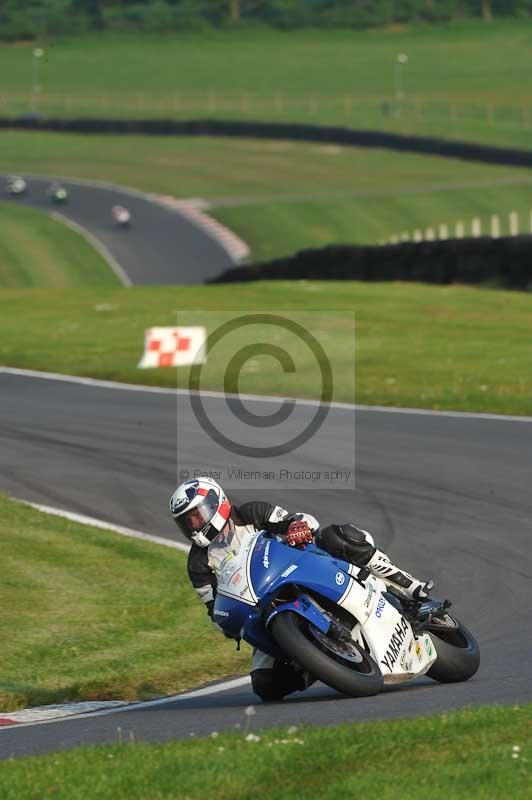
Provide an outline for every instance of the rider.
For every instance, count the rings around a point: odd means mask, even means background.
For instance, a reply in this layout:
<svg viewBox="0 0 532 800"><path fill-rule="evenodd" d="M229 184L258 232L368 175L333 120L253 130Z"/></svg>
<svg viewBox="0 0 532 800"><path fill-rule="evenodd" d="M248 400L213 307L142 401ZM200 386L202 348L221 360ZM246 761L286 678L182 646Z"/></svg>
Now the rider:
<svg viewBox="0 0 532 800"><path fill-rule="evenodd" d="M392 564L387 555L376 547L370 534L350 524L331 525L319 531L319 522L309 514L288 512L279 506L262 501L252 501L233 506L218 483L208 477L187 480L177 487L169 502L171 513L178 528L192 543L188 558L188 573L192 584L212 619L217 581L209 560L208 547L217 536L231 532L241 536L263 530L281 538L290 546L301 546L312 541L332 555L367 569L393 587L398 587L402 593L416 599L425 599L432 588L432 582L420 581ZM311 676L289 661L275 659L255 648L251 668L253 691L265 701L277 700L294 691L305 689L312 681Z"/></svg>

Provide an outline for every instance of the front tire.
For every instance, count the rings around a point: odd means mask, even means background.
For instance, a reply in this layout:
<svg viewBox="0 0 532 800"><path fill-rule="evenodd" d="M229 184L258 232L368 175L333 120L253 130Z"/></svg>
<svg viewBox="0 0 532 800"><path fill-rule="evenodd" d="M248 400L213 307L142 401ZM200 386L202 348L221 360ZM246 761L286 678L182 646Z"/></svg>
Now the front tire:
<svg viewBox="0 0 532 800"><path fill-rule="evenodd" d="M427 673L429 677L439 682L445 683L465 681L470 678L477 672L480 662L480 652L478 644L473 636L464 625L455 619L458 627L447 631L443 629L437 633L430 629L430 636L432 640L437 654L437 658L434 664Z"/></svg>
<svg viewBox="0 0 532 800"><path fill-rule="evenodd" d="M272 635L284 653L309 672L312 676L340 692L353 697L369 696L377 694L382 690L383 678L378 666L372 657L354 641L346 643L330 639L299 615L291 611L283 611L272 620L270 628Z"/></svg>

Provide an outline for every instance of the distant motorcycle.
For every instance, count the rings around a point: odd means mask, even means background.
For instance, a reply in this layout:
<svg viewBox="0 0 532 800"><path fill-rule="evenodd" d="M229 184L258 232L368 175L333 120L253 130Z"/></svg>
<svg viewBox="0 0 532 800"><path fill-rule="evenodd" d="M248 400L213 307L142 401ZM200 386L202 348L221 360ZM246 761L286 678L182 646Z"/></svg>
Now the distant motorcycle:
<svg viewBox="0 0 532 800"><path fill-rule="evenodd" d="M51 201L56 204L64 204L68 202L68 192L65 187L58 183L54 183L50 185L47 191L48 196Z"/></svg>
<svg viewBox="0 0 532 800"><path fill-rule="evenodd" d="M19 196L24 195L27 191L27 185L26 180L19 176L9 176L7 179L7 191L9 195L15 196Z"/></svg>
<svg viewBox="0 0 532 800"><path fill-rule="evenodd" d="M116 205L112 207L112 217L113 221L117 227L126 228L130 227L131 219L131 214L124 206L120 205Z"/></svg>
<svg viewBox="0 0 532 800"><path fill-rule="evenodd" d="M242 536L235 532L217 536L209 546L209 562L218 579L213 619L228 635L245 641L273 657L293 660L317 679L340 692L354 697L376 695L387 684L410 681L425 674L439 682L465 681L477 672L480 660L479 647L471 633L448 610L450 602L434 600L415 601L389 589L383 580L370 574L368 570L333 557L312 543L301 549L293 548L263 532Z"/></svg>

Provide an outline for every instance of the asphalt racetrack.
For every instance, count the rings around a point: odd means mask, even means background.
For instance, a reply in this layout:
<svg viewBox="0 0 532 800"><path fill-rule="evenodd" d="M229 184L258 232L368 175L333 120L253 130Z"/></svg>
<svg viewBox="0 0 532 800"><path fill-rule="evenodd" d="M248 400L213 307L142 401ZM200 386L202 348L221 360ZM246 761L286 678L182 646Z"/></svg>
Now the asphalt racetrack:
<svg viewBox="0 0 532 800"><path fill-rule="evenodd" d="M204 230L177 210L152 201L141 193L122 191L118 188L60 179L69 192L69 202L64 205L53 205L46 193L52 179L27 177L28 190L27 194L14 198L5 194L0 199L59 213L71 221L82 226L105 248L127 277L127 284L195 284L204 282L234 265L235 261L221 244ZM129 229L120 229L112 222L111 209L116 204L125 206L131 212L131 225ZM0 181L5 184L5 176L0 176Z"/></svg>
<svg viewBox="0 0 532 800"><path fill-rule="evenodd" d="M452 598L455 612L477 637L481 648L481 668L474 678L463 684L440 685L427 678L385 690L380 696L356 700L342 697L320 684L281 703L262 705L247 686L205 696L99 716L0 730L0 754L3 758L50 751L86 743L116 741L118 726L127 740L130 730L137 741L168 739L228 730L244 723L244 708L256 704L253 730L280 724L326 724L428 714L469 705L532 702L530 605L532 565L530 541L532 441L532 420L360 410L356 414L356 489L309 490L288 487L278 491L239 492L232 500L269 499L291 509L313 512L322 523L351 521L374 533L377 543L405 568L420 577L434 578L436 595ZM209 462L209 452L198 452L197 423L189 408L181 408L179 454L176 450L176 398L171 392L135 391L0 373L0 489L16 497L80 512L159 535L173 537L177 534L167 511L167 499L175 485L176 468L183 460L201 465ZM352 413L333 407L328 421L340 435L352 422ZM307 469L328 461L338 467L338 452L323 452L322 446L308 457ZM221 415L231 413L221 398L206 398L206 409ZM272 413L263 400L252 403L257 413Z"/></svg>

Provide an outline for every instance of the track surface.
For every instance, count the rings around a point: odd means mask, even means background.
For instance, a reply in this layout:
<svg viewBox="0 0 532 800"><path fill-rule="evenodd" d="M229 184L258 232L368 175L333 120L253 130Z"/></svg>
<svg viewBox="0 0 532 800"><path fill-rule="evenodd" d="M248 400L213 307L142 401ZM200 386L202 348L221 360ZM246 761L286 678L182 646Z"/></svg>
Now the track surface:
<svg viewBox="0 0 532 800"><path fill-rule="evenodd" d="M148 200L145 196L122 192L117 189L89 185L61 179L61 183L69 189L69 202L64 205L52 205L46 193L51 180L31 177L27 179L29 193L15 199L4 195L2 199L16 203L58 212L86 229L103 244L126 273L132 284L191 284L202 283L234 265L234 261L219 243L177 211ZM114 204L124 205L131 213L132 221L130 230L119 229L112 223L111 210Z"/></svg>
<svg viewBox="0 0 532 800"><path fill-rule="evenodd" d="M402 565L419 575L434 577L439 595L452 597L456 612L480 640L482 659L480 671L469 683L441 686L427 679L388 690L376 698L348 700L319 685L280 704L258 705L253 729L281 724L332 724L348 721L426 714L467 705L532 701L530 674L532 654L529 613L532 566L530 542L532 441L532 421L357 411L357 489L314 492L295 490L252 496L276 501L289 508L309 510L323 522L351 520L374 532L378 543ZM195 419L185 417L178 460L176 452L176 401L172 395L85 386L0 373L1 418L0 489L19 497L63 507L171 538L177 536L166 510L179 460L205 465L209 454L196 452ZM247 687L210 696L103 716L0 731L0 757L34 754L91 742L116 741L118 727L138 740L161 740L232 729L244 720L244 707L258 701ZM207 410L229 414L222 400L206 400ZM346 423L345 411L331 410L333 423L342 431ZM315 452L315 465L323 464L324 456L336 464L335 453L326 454ZM271 413L271 407L257 401L256 413ZM240 492L236 500L251 499L249 492Z"/></svg>

